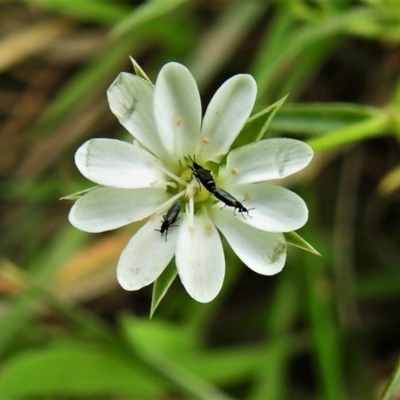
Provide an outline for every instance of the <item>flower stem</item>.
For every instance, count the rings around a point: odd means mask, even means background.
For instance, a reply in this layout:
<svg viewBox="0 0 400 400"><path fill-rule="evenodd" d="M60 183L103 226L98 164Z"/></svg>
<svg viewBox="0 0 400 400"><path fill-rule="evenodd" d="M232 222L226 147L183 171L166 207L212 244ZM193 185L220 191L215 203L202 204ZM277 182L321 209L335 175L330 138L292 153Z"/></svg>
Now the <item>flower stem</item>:
<svg viewBox="0 0 400 400"><path fill-rule="evenodd" d="M315 152L320 152L328 150L364 139L366 138L378 136L385 134L387 130L391 128L392 116L390 112L383 112L380 114L368 119L365 121L332 131L330 133L313 138L307 141L310 146L312 147Z"/></svg>

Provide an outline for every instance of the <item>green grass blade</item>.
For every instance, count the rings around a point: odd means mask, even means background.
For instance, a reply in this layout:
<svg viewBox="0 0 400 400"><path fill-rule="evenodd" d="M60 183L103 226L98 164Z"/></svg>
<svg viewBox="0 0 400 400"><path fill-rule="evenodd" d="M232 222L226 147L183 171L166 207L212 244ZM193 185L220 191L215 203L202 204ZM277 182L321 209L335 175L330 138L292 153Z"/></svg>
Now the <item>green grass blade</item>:
<svg viewBox="0 0 400 400"><path fill-rule="evenodd" d="M334 317L335 313L334 304L325 285L328 285L324 265L321 265L321 258L314 258L313 260L309 259L304 269L304 272L308 295L307 301L308 309L308 316L311 326L315 349L315 353L318 369L319 382L323 393L322 398L327 400L348 399L344 381L344 370L342 369L343 361L341 357L340 337Z"/></svg>
<svg viewBox="0 0 400 400"><path fill-rule="evenodd" d="M116 2L106 1L87 0L83 1L79 0L19 0L32 5L47 8L58 13L68 15L86 21L96 22L103 24L112 25L123 19L132 9Z"/></svg>
<svg viewBox="0 0 400 400"><path fill-rule="evenodd" d="M350 125L364 122L376 117L382 112L379 109L361 105L346 103L311 103L305 104L299 103L295 104L291 103L287 103L282 106L280 111L270 123L270 129L277 132L283 132L295 134L314 135L319 135L347 127Z"/></svg>
<svg viewBox="0 0 400 400"><path fill-rule="evenodd" d="M77 343L56 346L46 349L26 352L3 365L0 380L0 397L4 399L9 398L28 398L37 397L41 398L54 397L61 398L68 397L81 398L81 396L94 396L98 397L114 395L129 398L151 398L160 397L163 392L151 375L142 373L133 359L128 363L104 349L97 347L85 347Z"/></svg>
<svg viewBox="0 0 400 400"><path fill-rule="evenodd" d="M365 121L332 131L328 134L308 140L308 144L312 147L315 152L319 152L329 150L362 140L373 137L379 136L387 133L387 130L390 126L390 120L386 114L382 113L382 115L369 119Z"/></svg>
<svg viewBox="0 0 400 400"><path fill-rule="evenodd" d="M111 34L114 37L118 37L123 35L150 21L154 20L163 16L164 15L173 11L183 4L188 2L188 0L151 0L153 1L148 1L139 6L132 12L123 19L114 29Z"/></svg>
<svg viewBox="0 0 400 400"><path fill-rule="evenodd" d="M389 381L389 382L380 398L380 400L389 400L397 393L400 386L400 358L397 363L396 367Z"/></svg>
<svg viewBox="0 0 400 400"><path fill-rule="evenodd" d="M74 227L67 226L55 239L51 244L48 250L47 247L40 256L29 266L34 272L36 280L44 287L46 287L50 279L57 272L57 267L73 253L76 249L82 245L88 234L78 231ZM18 339L18 333L28 322L33 312L36 300L32 297L29 286L26 291L11 305L7 314L3 317L0 329L0 354L4 354L14 341Z"/></svg>

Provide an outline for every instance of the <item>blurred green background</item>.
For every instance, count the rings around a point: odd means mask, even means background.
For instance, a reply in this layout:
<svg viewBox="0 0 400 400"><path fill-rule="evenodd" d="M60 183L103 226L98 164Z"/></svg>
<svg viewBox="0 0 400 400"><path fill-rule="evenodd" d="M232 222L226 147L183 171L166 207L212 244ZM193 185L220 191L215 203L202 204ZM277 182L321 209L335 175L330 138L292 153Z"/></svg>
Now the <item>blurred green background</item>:
<svg viewBox="0 0 400 400"><path fill-rule="evenodd" d="M398 399L400 336L400 155L398 141L400 134L400 3L395 0L276 0L254 1L173 0L139 1L74 0L3 0L0 4L0 236L0 399L146 399L347 400ZM274 277L263 277L248 270L227 248L227 275L222 293L210 305L193 302L177 279L152 318L148 318L151 300L151 287L132 293L124 292L116 282L115 269L118 256L138 225L102 234L86 234L71 227L66 218L72 203L58 198L90 187L91 183L81 177L72 160L76 148L90 137L130 138L109 110L104 92L120 71L133 71L128 56L134 57L153 81L163 64L174 59L188 66L198 82L205 106L221 83L236 73L249 72L255 77L259 88L256 110L261 110L290 92L289 98L271 123L265 137L282 136L307 140L317 153L310 167L283 183L306 199L311 219L299 233L322 254L322 258L291 247L285 269Z"/></svg>

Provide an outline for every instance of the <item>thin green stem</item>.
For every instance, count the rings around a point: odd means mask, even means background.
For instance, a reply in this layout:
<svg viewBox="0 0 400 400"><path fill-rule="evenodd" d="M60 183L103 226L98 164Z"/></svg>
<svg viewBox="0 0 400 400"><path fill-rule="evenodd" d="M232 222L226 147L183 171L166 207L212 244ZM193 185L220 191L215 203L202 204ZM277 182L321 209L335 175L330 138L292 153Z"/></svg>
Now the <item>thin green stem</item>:
<svg viewBox="0 0 400 400"><path fill-rule="evenodd" d="M341 146L359 141L363 139L379 136L385 134L390 124L388 123L391 121L389 113L384 112L381 114L373 117L365 121L342 128L333 131L325 135L321 135L312 139L308 140L308 144L313 148L315 152L320 152L336 148Z"/></svg>

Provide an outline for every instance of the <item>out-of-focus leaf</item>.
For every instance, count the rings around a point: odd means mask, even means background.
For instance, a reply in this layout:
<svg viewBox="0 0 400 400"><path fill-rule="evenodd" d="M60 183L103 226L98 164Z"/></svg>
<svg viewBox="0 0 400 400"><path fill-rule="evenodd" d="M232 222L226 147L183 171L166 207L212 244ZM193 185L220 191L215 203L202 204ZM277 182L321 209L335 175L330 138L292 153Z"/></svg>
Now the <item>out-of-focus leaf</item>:
<svg viewBox="0 0 400 400"><path fill-rule="evenodd" d="M398 41L400 37L400 30L399 26L400 18L400 10L398 1L391 1L381 2L369 7L363 7L364 13L360 15L360 17L349 22L345 28L345 32L351 34L374 39L380 38L389 41Z"/></svg>
<svg viewBox="0 0 400 400"><path fill-rule="evenodd" d="M361 277L357 283L357 296L361 301L378 303L381 302L385 302L391 299L395 299L400 297L400 272L397 264L389 268L383 270L380 268L376 268L374 273Z"/></svg>
<svg viewBox="0 0 400 400"><path fill-rule="evenodd" d="M367 8L361 7L355 7L347 12L337 13L323 18L319 18L314 24L305 24L300 27L298 21L294 21L284 13L277 13L276 19L273 23L265 36L266 38L261 48L262 49L251 71L259 84L259 96L268 98L271 92L275 94L274 90L277 85L281 85L296 66L294 65L309 48L319 43L328 42L341 34L357 20L368 17L371 13Z"/></svg>
<svg viewBox="0 0 400 400"><path fill-rule="evenodd" d="M194 49L193 54L189 56L186 64L189 69L195 78L201 91L210 84L220 72L226 64L232 62L234 55L243 44L254 28L264 16L269 5L268 2L247 1L232 1L226 3L222 12L217 21L209 27L206 33L200 37L197 46L192 46Z"/></svg>
<svg viewBox="0 0 400 400"><path fill-rule="evenodd" d="M139 6L118 24L114 29L112 33L113 36L116 37L120 36L147 22L151 21L172 11L179 7L181 5L187 2L187 0L155 0L151 1L148 1Z"/></svg>
<svg viewBox="0 0 400 400"><path fill-rule="evenodd" d="M329 283L327 275L327 270L326 259L317 259L309 256L306 262L303 254L303 268L301 270L304 274L307 287L307 312L311 327L311 332L316 360L319 367L319 376L321 388L321 398L328 400L348 399L349 397L345 383L345 378L346 374L342 367L344 354L341 350L341 339L336 320L336 307L329 289Z"/></svg>
<svg viewBox="0 0 400 400"><path fill-rule="evenodd" d="M298 233L294 232L287 232L289 233L284 233L287 243L294 246L309 252L315 255L321 256L321 255L314 247L301 237Z"/></svg>
<svg viewBox="0 0 400 400"><path fill-rule="evenodd" d="M298 276L303 271L297 270L281 276L274 291L273 298L268 300L269 305L266 314L267 323L265 335L268 339L268 345L259 351L264 355L264 361L258 365L250 395L246 399L250 400L288 398L288 388L286 382L283 376L289 365L290 359L296 350L299 350L305 345L300 337L295 339L289 335L296 321L299 311L302 306L302 301L298 283ZM264 378L266 376L270 377L268 381Z"/></svg>
<svg viewBox="0 0 400 400"><path fill-rule="evenodd" d="M202 378L216 382L226 384L238 383L251 377L255 370L263 365L266 357L275 353L274 345L236 346L232 348L216 349L209 351L204 349L196 331L186 325L178 325L155 320L150 321L127 317L123 321L123 329L128 340L134 347L146 351L153 352L168 358L187 370L197 374ZM281 338L281 344L295 353L304 349L304 342L289 335Z"/></svg>
<svg viewBox="0 0 400 400"><path fill-rule="evenodd" d="M59 91L56 98L52 102L44 111L26 134L35 142L46 135L67 117L71 113L94 96L96 96L111 83L112 79L123 59L127 59L127 56L132 49L132 43L125 39L124 41L114 42L106 49L84 69L80 72Z"/></svg>
<svg viewBox="0 0 400 400"><path fill-rule="evenodd" d="M47 287L49 282L56 273L59 266L69 258L72 253L85 244L87 238L87 234L67 225L43 250L37 257L28 264L27 268L34 273L36 279L43 287ZM6 352L13 342L18 339L17 333L21 331L21 327L27 325L32 312L33 314L36 304L36 299L28 292L22 295L9 307L8 311L2 318L0 333L0 355Z"/></svg>
<svg viewBox="0 0 400 400"><path fill-rule="evenodd" d="M395 399L394 395L399 393L400 383L400 359L399 359L396 367L389 381L389 382L380 398L380 400L389 400L391 399L395 400Z"/></svg>
<svg viewBox="0 0 400 400"><path fill-rule="evenodd" d="M124 335L133 346L144 351L148 350L167 355L179 355L179 353L188 353L192 352L199 347L196 336L193 331L186 326L182 325L174 324L160 320L155 319L150 321L144 319L134 318L130 316L124 316L121 320Z"/></svg>
<svg viewBox="0 0 400 400"><path fill-rule="evenodd" d="M368 119L364 121L331 131L327 134L318 136L308 140L308 144L312 147L315 152L319 152L329 150L372 137L376 137L387 133L392 125L391 117L387 113L382 113L379 115Z"/></svg>
<svg viewBox="0 0 400 400"><path fill-rule="evenodd" d="M129 318L125 318L122 322L122 329L127 340L147 364L171 381L172 384L191 398L222 400L232 400L231 397L224 393L217 387L192 371L192 366L185 367L184 363L177 361L180 355L185 353L190 355L194 349L195 339L191 330L187 329L178 329L167 324L154 321L149 321L143 322ZM189 365L196 364L195 359L192 359Z"/></svg>
<svg viewBox="0 0 400 400"><path fill-rule="evenodd" d="M390 171L390 172L383 177L379 184L379 192L384 195L388 195L400 188L400 166L398 166Z"/></svg>
<svg viewBox="0 0 400 400"><path fill-rule="evenodd" d="M6 180L0 184L0 196L1 200L14 201L21 201L33 203L37 202L37 203L45 201L49 199L54 199L62 193L64 183L58 178L54 178L43 179L35 182L30 178L17 180L12 179Z"/></svg>
<svg viewBox="0 0 400 400"><path fill-rule="evenodd" d="M398 76L393 92L392 97L392 102L397 111L400 107L400 80ZM400 129L398 130L399 132L400 130ZM400 120L399 123L400 125Z"/></svg>
<svg viewBox="0 0 400 400"><path fill-rule="evenodd" d="M72 16L87 21L96 22L104 24L115 24L121 20L131 11L131 7L123 6L121 3L109 1L87 0L83 1L79 0L21 0L27 3L36 6L47 8L59 13Z"/></svg>
<svg viewBox="0 0 400 400"><path fill-rule="evenodd" d="M337 38L328 38L324 40L316 42L305 49L300 58L297 60L295 68L290 69L290 73L282 81L274 82L274 90L268 93L267 99L276 94L277 99L289 92L291 101L295 101L304 91L304 90L312 85L312 79L317 76L322 65L335 51L337 47L336 45L340 40Z"/></svg>
<svg viewBox="0 0 400 400"><path fill-rule="evenodd" d="M153 377L142 372L133 359L128 363L101 348L86 348L75 343L39 351L28 352L13 359L3 366L0 381L0 397L4 399L14 398L51 397L70 397L115 395L127 398L153 398L162 394L162 390Z"/></svg>
<svg viewBox="0 0 400 400"><path fill-rule="evenodd" d="M357 123L365 121L378 115L380 111L374 108L355 104L337 103L310 103L308 104L285 104L270 123L270 129L277 132L283 132L295 134L319 135Z"/></svg>

